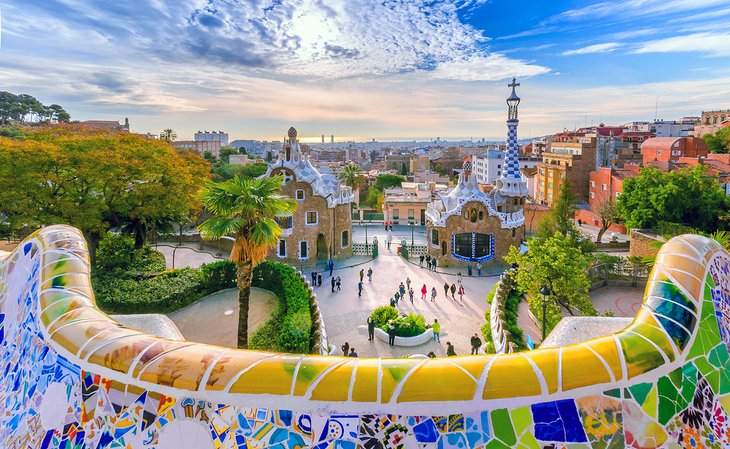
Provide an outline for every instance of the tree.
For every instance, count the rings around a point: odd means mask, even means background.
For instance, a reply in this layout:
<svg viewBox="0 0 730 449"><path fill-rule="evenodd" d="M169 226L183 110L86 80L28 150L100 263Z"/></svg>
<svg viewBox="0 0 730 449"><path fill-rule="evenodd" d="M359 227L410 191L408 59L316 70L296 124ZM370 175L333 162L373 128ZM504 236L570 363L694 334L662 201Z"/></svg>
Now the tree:
<svg viewBox="0 0 730 449"><path fill-rule="evenodd" d="M405 163L406 162L402 162L400 173L400 175L406 176L408 173L408 169Z"/></svg>
<svg viewBox="0 0 730 449"><path fill-rule="evenodd" d="M601 221L601 225L596 240L597 243L601 243L602 237L605 232L612 224L620 222L621 218L618 212L615 201L614 202L607 199L597 204L594 211Z"/></svg>
<svg viewBox="0 0 730 449"><path fill-rule="evenodd" d="M221 147L219 159L225 163L229 163L230 162L229 157L230 155L235 154L239 154L239 151L234 148L230 147L224 147Z"/></svg>
<svg viewBox="0 0 730 449"><path fill-rule="evenodd" d="M713 134L705 134L702 138L708 146L709 153L726 153L730 152L730 126L728 126L719 130Z"/></svg>
<svg viewBox="0 0 730 449"><path fill-rule="evenodd" d="M7 217L16 229L23 226L34 227L55 224L69 224L79 228L87 239L91 263L95 264L96 247L99 240L110 227L120 227L134 234L138 247L142 247L148 231L159 228L199 207L197 192L209 175L208 165L197 154L182 154L160 141L150 140L133 134L106 130L91 130L72 125L27 129L22 140L0 139L0 184L13 185L13 189L0 189L0 216Z"/></svg>
<svg viewBox="0 0 730 449"><path fill-rule="evenodd" d="M389 174L381 174L376 179L375 188L381 191L381 192L388 188L400 186L402 182L406 182L406 178L402 176Z"/></svg>
<svg viewBox="0 0 730 449"><path fill-rule="evenodd" d="M517 247L512 246L504 259L509 264L518 264L516 280L519 290L527 294L530 310L542 321L542 296L539 291L543 287L548 287L550 291L546 313L547 331L551 330L561 318L561 309L573 316L576 310L583 315L597 315L597 311L589 300L588 292L590 283L587 273L589 262L588 257L582 253L580 249L574 246L570 237L557 232L547 236L536 236L527 240L528 252L520 253Z"/></svg>
<svg viewBox="0 0 730 449"><path fill-rule="evenodd" d="M340 180L346 185L353 189L355 193L355 198L359 200L359 193L358 189L364 182L364 177L361 172L359 167L355 163L349 162L344 168L343 172L339 176Z"/></svg>
<svg viewBox="0 0 730 449"><path fill-rule="evenodd" d="M160 134L160 140L170 143L176 140L177 139L177 135L174 130L173 130L169 128L168 129L164 129Z"/></svg>
<svg viewBox="0 0 730 449"><path fill-rule="evenodd" d="M230 258L237 266L237 285L239 289L239 299L238 348L246 348L248 343L248 318L251 282L254 267L265 259L267 252L278 243L282 230L274 218L289 216L296 210L297 204L293 199L279 194L283 181L283 176L276 176L269 178L246 179L237 176L232 179L218 183L210 183L200 192L204 206L213 216L197 227L202 236L211 239L218 239L230 235L236 237Z"/></svg>
<svg viewBox="0 0 730 449"><path fill-rule="evenodd" d="M623 181L623 192L617 201L617 211L629 229L656 228L665 223L679 224L707 232L728 229L726 218L730 209L730 201L715 176L710 175L707 168L701 164L691 169L684 169L666 173L652 167L643 167L638 176L629 178Z"/></svg>
<svg viewBox="0 0 730 449"><path fill-rule="evenodd" d="M51 121L66 122L70 121L70 116L59 104L44 105L31 95L25 94L16 95L5 91L0 91L0 125L7 125L11 120L21 124L36 122L38 123Z"/></svg>
<svg viewBox="0 0 730 449"><path fill-rule="evenodd" d="M574 218L575 214L578 209L577 202L577 197L572 191L571 183L565 178L560 186L558 195L553 203L549 214L538 225L538 231L536 235L546 239L556 232L569 239L572 246L580 249L583 254L590 252L594 249L594 245L578 231L575 225Z"/></svg>

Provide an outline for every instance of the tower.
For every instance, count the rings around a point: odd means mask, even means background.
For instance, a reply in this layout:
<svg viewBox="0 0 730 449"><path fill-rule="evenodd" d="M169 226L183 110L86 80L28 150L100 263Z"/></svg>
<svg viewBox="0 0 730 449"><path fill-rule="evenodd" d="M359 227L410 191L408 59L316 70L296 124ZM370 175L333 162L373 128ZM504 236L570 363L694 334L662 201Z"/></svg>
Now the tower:
<svg viewBox="0 0 730 449"><path fill-rule="evenodd" d="M332 144L336 141L333 139L335 139L334 134L332 134L331 137L331 142Z"/></svg>
<svg viewBox="0 0 730 449"><path fill-rule="evenodd" d="M497 188L499 196L505 199L506 209L514 209L509 206L521 206L528 193L527 185L522 179L519 162L519 148L517 140L517 127L519 123L518 116L518 107L520 100L516 93L516 87L521 85L513 78L512 82L507 86L512 88L512 92L510 96L506 101L508 106L507 132L507 151L506 151L504 168L500 177L497 182Z"/></svg>
<svg viewBox="0 0 730 449"><path fill-rule="evenodd" d="M325 142L325 136L323 133L321 136L321 143L324 144Z"/></svg>

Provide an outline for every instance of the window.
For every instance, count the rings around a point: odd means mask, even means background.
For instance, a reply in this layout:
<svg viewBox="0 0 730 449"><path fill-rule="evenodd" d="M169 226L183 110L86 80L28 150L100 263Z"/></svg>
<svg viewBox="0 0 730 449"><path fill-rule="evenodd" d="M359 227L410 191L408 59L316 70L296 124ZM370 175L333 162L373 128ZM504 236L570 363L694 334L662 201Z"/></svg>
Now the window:
<svg viewBox="0 0 730 449"><path fill-rule="evenodd" d="M615 195L616 198L618 199L621 193L622 192L616 192Z"/></svg>
<svg viewBox="0 0 730 449"><path fill-rule="evenodd" d="M280 239L277 248L277 256L280 258L285 258L287 254L286 249L286 241L282 239Z"/></svg>
<svg viewBox="0 0 730 449"><path fill-rule="evenodd" d="M497 176L500 176L501 175L501 171L499 169L497 172Z"/></svg>
<svg viewBox="0 0 730 449"><path fill-rule="evenodd" d="M544 181L541 180L539 183L540 186L543 187L544 187L545 184Z"/></svg>
<svg viewBox="0 0 730 449"><path fill-rule="evenodd" d="M551 193L552 192L548 193L548 199L552 199L553 198L553 194Z"/></svg>
<svg viewBox="0 0 730 449"><path fill-rule="evenodd" d="M595 193L593 192L590 193L591 199L595 199Z"/></svg>
<svg viewBox="0 0 730 449"><path fill-rule="evenodd" d="M300 201L305 199L305 191L301 189L297 189L299 190L296 190L296 200Z"/></svg>
<svg viewBox="0 0 730 449"><path fill-rule="evenodd" d="M657 150L657 153L655 154L660 155L662 154L662 150Z"/></svg>
<svg viewBox="0 0 730 449"><path fill-rule="evenodd" d="M497 167L499 169L501 169L501 164L498 164Z"/></svg>
<svg viewBox="0 0 730 449"><path fill-rule="evenodd" d="M604 182L602 185L602 190L605 191L607 190L607 186Z"/></svg>
<svg viewBox="0 0 730 449"><path fill-rule="evenodd" d="M493 242L493 235L474 233L461 233L452 236L452 256L457 259L474 262L479 261L483 261L491 259L494 255Z"/></svg>
<svg viewBox="0 0 730 449"><path fill-rule="evenodd" d="M281 230L288 230L292 229L293 219L294 218L290 216L288 217L276 217L275 220L278 225L283 229Z"/></svg>
<svg viewBox="0 0 730 449"><path fill-rule="evenodd" d="M413 220L414 218L414 209L408 209L408 218L409 220Z"/></svg>
<svg viewBox="0 0 730 449"><path fill-rule="evenodd" d="M553 189L553 182L549 182L548 185L548 187L549 189Z"/></svg>
<svg viewBox="0 0 730 449"><path fill-rule="evenodd" d="M308 245L308 241L299 241L299 259L308 259L308 249L309 249Z"/></svg>
<svg viewBox="0 0 730 449"><path fill-rule="evenodd" d="M306 214L306 224L309 225L314 225L318 224L318 212L316 211L307 211Z"/></svg>
<svg viewBox="0 0 730 449"><path fill-rule="evenodd" d="M341 247L344 248L348 247L349 245L349 230L344 230L343 232L342 230L341 243Z"/></svg>
<svg viewBox="0 0 730 449"><path fill-rule="evenodd" d="M439 244L439 234L437 229L432 229L431 232L431 244L435 246L438 246Z"/></svg>
<svg viewBox="0 0 730 449"><path fill-rule="evenodd" d="M484 214L483 216L483 211L480 210L479 213L479 219L480 221L483 220Z"/></svg>
<svg viewBox="0 0 730 449"><path fill-rule="evenodd" d="M593 189L595 186L595 181L590 181L590 185Z"/></svg>
<svg viewBox="0 0 730 449"><path fill-rule="evenodd" d="M672 150L671 153L672 156L679 156L681 155L681 151L679 150Z"/></svg>
<svg viewBox="0 0 730 449"><path fill-rule="evenodd" d="M393 209L393 217L392 215L393 220L398 220L399 218L399 209Z"/></svg>

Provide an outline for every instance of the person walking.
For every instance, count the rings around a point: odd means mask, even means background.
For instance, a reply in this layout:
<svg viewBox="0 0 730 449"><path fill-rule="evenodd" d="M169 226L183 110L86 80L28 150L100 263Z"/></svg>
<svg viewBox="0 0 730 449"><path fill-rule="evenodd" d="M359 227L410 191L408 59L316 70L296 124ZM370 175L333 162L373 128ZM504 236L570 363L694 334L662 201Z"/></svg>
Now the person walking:
<svg viewBox="0 0 730 449"><path fill-rule="evenodd" d="M401 298L403 298L405 294L406 290L406 288L403 283L402 281L399 285L399 290Z"/></svg>
<svg viewBox="0 0 730 449"><path fill-rule="evenodd" d="M357 358L358 356L359 355L355 352L355 348L353 347L352 347L348 356L350 357Z"/></svg>
<svg viewBox="0 0 730 449"><path fill-rule="evenodd" d="M414 295L414 290L411 288L409 288L408 292L410 301L413 305Z"/></svg>
<svg viewBox="0 0 730 449"><path fill-rule="evenodd" d="M390 300L390 306L392 307L396 307L396 303L393 297L391 297Z"/></svg>
<svg viewBox="0 0 730 449"><path fill-rule="evenodd" d="M312 286L316 286L317 284L317 273L316 271L312 271L311 276L311 282Z"/></svg>
<svg viewBox="0 0 730 449"><path fill-rule="evenodd" d="M341 291L341 279L339 275L336 279L336 283L337 291Z"/></svg>
<svg viewBox="0 0 730 449"><path fill-rule="evenodd" d="M396 333L395 327L392 321L389 321L388 329L389 343L390 347L394 346L394 344Z"/></svg>
<svg viewBox="0 0 730 449"><path fill-rule="evenodd" d="M423 267L424 259L424 255L420 255L419 260L419 266L422 267Z"/></svg>
<svg viewBox="0 0 730 449"><path fill-rule="evenodd" d="M395 305L397 306L399 303L400 295L399 291L395 291L397 292L394 295Z"/></svg>
<svg viewBox="0 0 730 449"><path fill-rule="evenodd" d="M369 316L367 320L368 334L368 340L373 342L374 338L375 322L372 316L373 315Z"/></svg>
<svg viewBox="0 0 730 449"><path fill-rule="evenodd" d="M431 302L435 302L435 299L437 295L436 287L433 287L431 291Z"/></svg>
<svg viewBox="0 0 730 449"><path fill-rule="evenodd" d="M317 273L317 285L320 286L322 285L322 275L321 273Z"/></svg>
<svg viewBox="0 0 730 449"><path fill-rule="evenodd" d="M447 341L447 356L455 356L457 355L453 346L450 341Z"/></svg>
<svg viewBox="0 0 730 449"><path fill-rule="evenodd" d="M358 296L361 297L362 295L363 287L363 283L361 280L358 284Z"/></svg>
<svg viewBox="0 0 730 449"><path fill-rule="evenodd" d="M431 262L432 270L432 271L436 271L437 263L437 258L433 258Z"/></svg>
<svg viewBox="0 0 730 449"><path fill-rule="evenodd" d="M389 251L391 250L391 246L392 238L391 234L388 234L387 238L386 239L388 252Z"/></svg>
<svg viewBox="0 0 730 449"><path fill-rule="evenodd" d="M449 286L448 282L445 282L443 287L444 287L445 296L448 298L449 290L450 286Z"/></svg>
<svg viewBox="0 0 730 449"><path fill-rule="evenodd" d="M460 299L463 303L463 297L465 293L465 291L463 286L464 285L460 286L458 290L458 294L460 295Z"/></svg>
<svg viewBox="0 0 730 449"><path fill-rule="evenodd" d="M434 335L434 340L438 342L440 342L440 335L441 325L438 321L438 319L434 319L434 322L432 326L432 330Z"/></svg>
<svg viewBox="0 0 730 449"><path fill-rule="evenodd" d="M370 283L372 280L372 276L373 272L372 268L369 268L367 272L367 275Z"/></svg>
<svg viewBox="0 0 730 449"><path fill-rule="evenodd" d="M425 259L426 261L426 266L430 271L431 263L431 257L430 255L426 255Z"/></svg>
<svg viewBox="0 0 730 449"><path fill-rule="evenodd" d="M482 343L481 339L479 338L477 333L475 333L471 338L470 340L471 344L471 355L475 355L479 353L479 348L481 347Z"/></svg>
<svg viewBox="0 0 730 449"><path fill-rule="evenodd" d="M330 258L328 261L328 266L331 278L333 276L334 264L333 260Z"/></svg>
<svg viewBox="0 0 730 449"><path fill-rule="evenodd" d="M346 341L341 347L342 353L343 351L343 356L348 356L349 351L350 347L349 343Z"/></svg>
<svg viewBox="0 0 730 449"><path fill-rule="evenodd" d="M426 298L428 290L426 284L423 284L422 288L421 289L422 296L422 300L426 300Z"/></svg>
<svg viewBox="0 0 730 449"><path fill-rule="evenodd" d="M335 293L336 280L333 276L331 279L331 292Z"/></svg>
<svg viewBox="0 0 730 449"><path fill-rule="evenodd" d="M360 278L360 282L362 282L364 279L364 269L361 269L359 273Z"/></svg>
<svg viewBox="0 0 730 449"><path fill-rule="evenodd" d="M452 299L456 300L455 299L455 294L457 290L456 284L452 283L450 289L452 295Z"/></svg>
<svg viewBox="0 0 730 449"><path fill-rule="evenodd" d="M478 262L476 265L477 272L478 276L481 276L482 266L481 262Z"/></svg>
<svg viewBox="0 0 730 449"><path fill-rule="evenodd" d="M459 271L457 274L457 283L460 287L462 284L462 273Z"/></svg>
<svg viewBox="0 0 730 449"><path fill-rule="evenodd" d="M411 281L409 277L407 277L406 280L406 285L407 289L410 289L411 283Z"/></svg>

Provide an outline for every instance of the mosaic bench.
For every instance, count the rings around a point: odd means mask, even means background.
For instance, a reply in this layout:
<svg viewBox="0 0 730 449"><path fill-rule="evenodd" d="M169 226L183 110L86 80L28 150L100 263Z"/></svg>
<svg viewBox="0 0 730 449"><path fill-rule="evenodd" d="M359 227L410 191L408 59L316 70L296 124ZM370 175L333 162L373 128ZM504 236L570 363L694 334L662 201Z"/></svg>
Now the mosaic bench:
<svg viewBox="0 0 730 449"><path fill-rule="evenodd" d="M125 328L97 309L91 287L86 245L78 229L52 225L33 234L0 261L0 421L0 448L203 448L342 449L412 448L416 449L479 448L579 448L730 447L730 373L728 367L730 340L730 257L716 242L693 234L676 237L663 246L648 282L644 303L630 326L620 332L574 345L512 354L426 359L361 359L237 350L185 341L167 340Z"/></svg>

